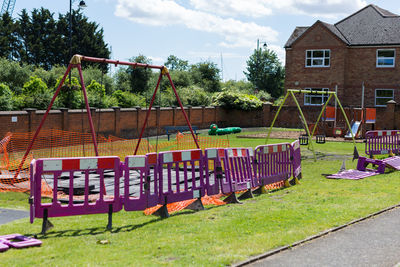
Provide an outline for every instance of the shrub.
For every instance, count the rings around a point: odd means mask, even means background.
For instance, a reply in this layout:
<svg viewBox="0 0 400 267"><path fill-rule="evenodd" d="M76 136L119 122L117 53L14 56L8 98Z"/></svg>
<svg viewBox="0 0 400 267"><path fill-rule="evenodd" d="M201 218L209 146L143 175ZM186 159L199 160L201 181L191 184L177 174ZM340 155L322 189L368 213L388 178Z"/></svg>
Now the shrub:
<svg viewBox="0 0 400 267"><path fill-rule="evenodd" d="M0 110L12 110L13 108L13 94L12 92L7 85L6 85L2 83L0 85Z"/></svg>
<svg viewBox="0 0 400 267"><path fill-rule="evenodd" d="M113 93L113 97L118 101L118 106L124 108L128 108L138 106L145 106L146 104L145 99L144 97L140 95L136 95L132 93L126 92L119 90L118 90Z"/></svg>
<svg viewBox="0 0 400 267"><path fill-rule="evenodd" d="M67 77L64 82L59 93L57 98L57 102L55 103L55 107L64 107L72 109L76 109L84 107L84 102L80 84L77 78L75 77L71 77L71 83L68 82L70 82L68 77ZM57 80L55 86L56 89L62 78L62 76L60 76Z"/></svg>
<svg viewBox="0 0 400 267"><path fill-rule="evenodd" d="M53 93L48 88L46 84L41 79L36 76L31 76L29 81L24 84L22 93L24 98L23 102L23 107L29 108L46 109L53 95Z"/></svg>
<svg viewBox="0 0 400 267"><path fill-rule="evenodd" d="M251 110L258 109L262 107L262 102L256 97L257 96L240 93L223 91L224 92L216 93L213 97L213 104L215 105L219 105L228 109Z"/></svg>

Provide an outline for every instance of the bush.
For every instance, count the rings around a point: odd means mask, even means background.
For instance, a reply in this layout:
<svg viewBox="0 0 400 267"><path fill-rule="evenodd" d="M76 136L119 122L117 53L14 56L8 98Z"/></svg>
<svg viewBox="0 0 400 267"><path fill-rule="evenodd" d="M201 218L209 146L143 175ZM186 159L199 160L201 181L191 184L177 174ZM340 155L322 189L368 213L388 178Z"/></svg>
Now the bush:
<svg viewBox="0 0 400 267"><path fill-rule="evenodd" d="M195 86L191 86L191 87L182 88L178 93L180 97L182 97L183 101L185 105L198 106L207 106L211 104L211 97L206 93L204 89Z"/></svg>
<svg viewBox="0 0 400 267"><path fill-rule="evenodd" d="M70 82L68 77L67 77L64 82L64 83L61 88L57 98L57 102L55 103L55 107L64 107L72 109L76 109L84 107L84 103L83 96L81 89L81 85L76 77L71 77L71 84L68 82ZM57 80L55 86L55 88L57 88L63 76L60 76Z"/></svg>
<svg viewBox="0 0 400 267"><path fill-rule="evenodd" d="M258 109L262 107L262 102L256 97L257 96L240 93L223 91L224 92L216 93L213 97L213 104L215 105L219 105L225 108L230 109L247 110L251 110Z"/></svg>
<svg viewBox="0 0 400 267"><path fill-rule="evenodd" d="M22 102L24 108L28 108L47 109L52 97L53 97L53 93L48 88L46 84L41 79L36 76L31 76L29 81L24 84L22 93L24 98Z"/></svg>
<svg viewBox="0 0 400 267"><path fill-rule="evenodd" d="M90 106L101 108L107 107L105 101L105 87L94 80L92 80L90 84L86 87L87 91L88 99Z"/></svg>
<svg viewBox="0 0 400 267"><path fill-rule="evenodd" d="M129 108L137 106L145 106L146 104L145 99L144 97L140 95L136 95L132 93L126 92L119 90L118 90L113 93L113 97L117 100L119 108L120 107L125 108Z"/></svg>
<svg viewBox="0 0 400 267"><path fill-rule="evenodd" d="M12 110L13 108L13 94L12 92L7 85L6 85L2 83L0 85L0 110Z"/></svg>

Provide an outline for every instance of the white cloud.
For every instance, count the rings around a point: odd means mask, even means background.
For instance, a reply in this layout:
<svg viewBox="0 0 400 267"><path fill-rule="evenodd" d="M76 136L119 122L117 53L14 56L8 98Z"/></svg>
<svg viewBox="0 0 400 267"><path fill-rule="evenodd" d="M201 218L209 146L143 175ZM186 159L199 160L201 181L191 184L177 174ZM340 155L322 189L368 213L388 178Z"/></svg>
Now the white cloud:
<svg viewBox="0 0 400 267"><path fill-rule="evenodd" d="M265 26L261 26L253 22L245 22L232 18L224 18L220 16L205 12L187 8L172 0L149 0L145 1L129 0L119 0L117 6L115 13L116 16L123 17L135 22L148 25L160 26L183 25L190 29L217 34L223 37L223 41L219 45L226 47L254 47L254 42L260 35L267 36L267 42L277 42L278 33L270 27Z"/></svg>
<svg viewBox="0 0 400 267"><path fill-rule="evenodd" d="M272 15L278 13L295 14L306 15L315 17L334 18L341 16L350 14L364 7L367 3L363 0L304 0L189 0L195 9L215 14L234 17L238 16L257 17Z"/></svg>

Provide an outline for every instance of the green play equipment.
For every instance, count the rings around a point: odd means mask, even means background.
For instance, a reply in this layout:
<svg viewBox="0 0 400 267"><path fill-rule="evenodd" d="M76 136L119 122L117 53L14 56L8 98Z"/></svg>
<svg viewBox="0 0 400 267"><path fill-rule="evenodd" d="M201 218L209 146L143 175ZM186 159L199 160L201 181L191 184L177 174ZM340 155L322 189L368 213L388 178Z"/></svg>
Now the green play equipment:
<svg viewBox="0 0 400 267"><path fill-rule="evenodd" d="M208 132L209 135L222 135L235 133L239 133L241 132L241 128L240 127L236 127L220 128L215 124L211 124L210 126L210 130Z"/></svg>

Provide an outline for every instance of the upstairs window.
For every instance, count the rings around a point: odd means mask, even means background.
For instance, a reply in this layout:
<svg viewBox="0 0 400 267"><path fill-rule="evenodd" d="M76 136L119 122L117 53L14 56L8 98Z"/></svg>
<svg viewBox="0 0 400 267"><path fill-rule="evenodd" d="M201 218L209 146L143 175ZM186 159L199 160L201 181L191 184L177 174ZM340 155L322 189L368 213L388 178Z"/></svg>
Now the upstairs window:
<svg viewBox="0 0 400 267"><path fill-rule="evenodd" d="M376 67L384 68L385 67L394 67L395 65L395 50L393 49L379 49L377 50L376 63Z"/></svg>
<svg viewBox="0 0 400 267"><path fill-rule="evenodd" d="M376 89L375 92L375 106L380 107L385 107L387 104L387 102L394 99L394 90L392 89Z"/></svg>
<svg viewBox="0 0 400 267"><path fill-rule="evenodd" d="M324 104L327 100L329 96L328 94L315 94L309 93L311 94L304 94L304 105L320 105ZM330 90L327 88L305 88L306 90L317 91L324 91L328 92Z"/></svg>
<svg viewBox="0 0 400 267"><path fill-rule="evenodd" d="M330 50L306 50L306 67L329 67L330 65Z"/></svg>

